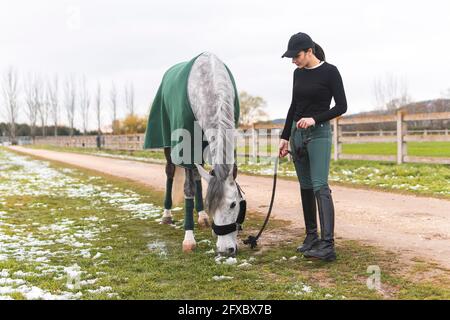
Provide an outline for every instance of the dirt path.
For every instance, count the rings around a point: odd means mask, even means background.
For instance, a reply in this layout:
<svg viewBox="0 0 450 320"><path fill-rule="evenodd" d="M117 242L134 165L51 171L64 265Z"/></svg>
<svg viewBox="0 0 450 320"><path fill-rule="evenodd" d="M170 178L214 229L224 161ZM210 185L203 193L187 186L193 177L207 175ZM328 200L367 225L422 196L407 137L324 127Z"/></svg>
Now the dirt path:
<svg viewBox="0 0 450 320"><path fill-rule="evenodd" d="M418 257L437 262L446 268L450 268L450 201L432 198L427 198L376 191L349 188L338 186L332 186L336 215L336 238L360 240L366 243L379 246L399 253L406 258ZM133 180L150 186L158 190L164 190L166 176L162 165L153 164L70 153L31 149L20 147L11 147L11 149L37 156L95 170L104 173ZM292 221L296 227L303 227L301 212L299 184L295 181L290 181L279 179L273 212L274 217ZM246 193L249 210L265 214L271 195L272 182L270 178L250 176L240 174L237 179Z"/></svg>

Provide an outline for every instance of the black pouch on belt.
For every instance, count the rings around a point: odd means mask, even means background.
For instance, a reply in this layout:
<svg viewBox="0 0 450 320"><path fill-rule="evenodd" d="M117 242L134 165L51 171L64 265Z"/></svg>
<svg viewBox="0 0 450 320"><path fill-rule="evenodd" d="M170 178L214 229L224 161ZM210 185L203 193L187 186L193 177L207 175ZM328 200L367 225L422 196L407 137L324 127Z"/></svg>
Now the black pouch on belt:
<svg viewBox="0 0 450 320"><path fill-rule="evenodd" d="M307 145L311 140L311 138L309 137L305 139L301 145L296 147L295 152L296 160L298 160L306 156L307 154Z"/></svg>

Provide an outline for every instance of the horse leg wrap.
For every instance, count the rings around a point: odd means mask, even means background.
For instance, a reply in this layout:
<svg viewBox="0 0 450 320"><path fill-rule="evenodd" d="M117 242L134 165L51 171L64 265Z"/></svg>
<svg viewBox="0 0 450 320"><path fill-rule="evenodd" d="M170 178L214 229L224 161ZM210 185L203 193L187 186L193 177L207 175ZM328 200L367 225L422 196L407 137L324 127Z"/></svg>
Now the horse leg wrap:
<svg viewBox="0 0 450 320"><path fill-rule="evenodd" d="M192 198L185 198L185 213L184 226L184 230L193 230L194 228L194 199Z"/></svg>
<svg viewBox="0 0 450 320"><path fill-rule="evenodd" d="M195 197L195 208L197 212L198 213L204 210L203 198L202 191L202 184L201 180L196 180L195 182L196 186Z"/></svg>
<svg viewBox="0 0 450 320"><path fill-rule="evenodd" d="M171 209L172 207L172 192L174 177L175 169L175 165L173 164L167 164L166 167L166 174L167 178L166 183L166 191L164 204L164 208L167 209Z"/></svg>

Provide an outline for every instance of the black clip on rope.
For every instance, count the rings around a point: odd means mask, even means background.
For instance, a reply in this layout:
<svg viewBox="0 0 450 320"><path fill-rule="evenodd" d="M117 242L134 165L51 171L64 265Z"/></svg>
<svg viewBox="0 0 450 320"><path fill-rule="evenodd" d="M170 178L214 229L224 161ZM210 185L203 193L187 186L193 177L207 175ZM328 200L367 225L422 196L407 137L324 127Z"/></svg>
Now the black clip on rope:
<svg viewBox="0 0 450 320"><path fill-rule="evenodd" d="M279 157L278 155L275 160L273 183L272 194L268 212L263 225L257 236L251 236L251 235L245 240L242 242L246 245L250 245L251 250L252 249L256 248L258 239L259 239L269 220L270 215L273 207L274 200L276 187L277 173Z"/></svg>

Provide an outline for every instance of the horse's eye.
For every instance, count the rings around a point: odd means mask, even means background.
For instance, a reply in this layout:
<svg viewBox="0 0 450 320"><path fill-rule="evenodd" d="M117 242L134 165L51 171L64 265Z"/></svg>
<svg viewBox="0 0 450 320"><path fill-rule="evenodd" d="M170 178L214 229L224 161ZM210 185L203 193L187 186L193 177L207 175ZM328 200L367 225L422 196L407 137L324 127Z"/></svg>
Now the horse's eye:
<svg viewBox="0 0 450 320"><path fill-rule="evenodd" d="M234 202L230 205L230 209L232 209L236 206L236 202Z"/></svg>

